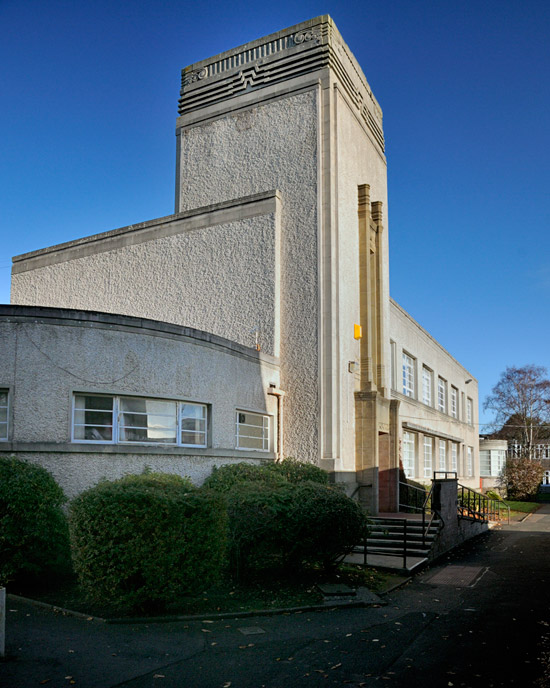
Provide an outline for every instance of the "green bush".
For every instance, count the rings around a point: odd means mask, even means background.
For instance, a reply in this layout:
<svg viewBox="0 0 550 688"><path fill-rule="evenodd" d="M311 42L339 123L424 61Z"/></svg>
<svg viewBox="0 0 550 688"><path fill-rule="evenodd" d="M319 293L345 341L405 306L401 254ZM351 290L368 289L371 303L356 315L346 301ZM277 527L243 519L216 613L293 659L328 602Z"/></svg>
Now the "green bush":
<svg viewBox="0 0 550 688"><path fill-rule="evenodd" d="M145 611L164 608L167 603L189 592L196 586L206 586L216 581L224 563L226 532L225 506L221 496L211 491L195 489L189 480L170 474L147 473L125 477L112 483L105 481L78 496L70 506L70 526L74 564L81 586L91 600L110 603L122 611Z"/></svg>
<svg viewBox="0 0 550 688"><path fill-rule="evenodd" d="M303 462L287 456L282 462L273 463L268 465L269 469L285 478L288 481L292 483L298 483L306 481L315 482L320 484L327 485L329 481L329 477L328 473L316 465L308 462Z"/></svg>
<svg viewBox="0 0 550 688"><path fill-rule="evenodd" d="M230 568L234 576L243 578L251 569L272 568L277 567L292 571L306 564L319 564L326 568L332 567L341 558L360 542L365 528L366 519L358 504L349 498L340 489L312 482L294 484L287 482L275 486L259 483L243 482L225 493L229 523Z"/></svg>
<svg viewBox="0 0 550 688"><path fill-rule="evenodd" d="M40 466L11 457L0 457L0 584L4 585L10 582L27 583L67 573L70 569L70 555L67 522L62 506L67 500L62 490L48 471Z"/></svg>
<svg viewBox="0 0 550 688"><path fill-rule="evenodd" d="M227 492L239 484L252 482L275 486L287 482L284 476L272 470L270 465L253 464L242 462L241 463L224 465L220 467L214 467L211 475L207 478L203 484L203 488L210 489L220 492Z"/></svg>

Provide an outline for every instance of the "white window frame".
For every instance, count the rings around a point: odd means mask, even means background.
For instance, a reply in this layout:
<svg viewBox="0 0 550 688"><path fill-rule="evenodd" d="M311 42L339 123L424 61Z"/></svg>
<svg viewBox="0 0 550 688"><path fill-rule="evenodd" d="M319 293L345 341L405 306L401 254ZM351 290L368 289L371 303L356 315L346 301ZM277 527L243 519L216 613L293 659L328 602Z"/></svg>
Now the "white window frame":
<svg viewBox="0 0 550 688"><path fill-rule="evenodd" d="M403 350L402 355L402 392L406 397L414 398L415 394L415 359Z"/></svg>
<svg viewBox="0 0 550 688"><path fill-rule="evenodd" d="M10 425L10 396L8 388L0 388L0 394L5 394L6 398L6 404L0 404L0 412L5 410L5 414L6 420L4 421L0 420L0 442L8 441L9 437Z"/></svg>
<svg viewBox="0 0 550 688"><path fill-rule="evenodd" d="M432 478L432 466L433 442L432 437L424 436L423 447L423 452L424 466L423 473L425 478Z"/></svg>
<svg viewBox="0 0 550 688"><path fill-rule="evenodd" d="M422 400L424 404L431 407L433 403L433 371L426 366L422 366Z"/></svg>
<svg viewBox="0 0 550 688"><path fill-rule="evenodd" d="M235 419L235 448L244 451L254 451L269 452L270 444L270 418L268 415L258 412L249 411L242 409L237 409ZM262 448L242 446L241 439L256 439L239 431L247 425L251 427L253 426L240 421L240 416L243 414L262 419ZM253 427L261 427L258 425L254 425Z"/></svg>
<svg viewBox="0 0 550 688"><path fill-rule="evenodd" d="M451 471L458 472L458 447L457 443L453 442L451 444Z"/></svg>
<svg viewBox="0 0 550 688"><path fill-rule="evenodd" d="M113 395L98 393L74 392L72 399L71 430L71 442L81 444L105 444L153 446L175 446L197 448L206 448L208 444L209 418L208 405L196 402L132 395ZM123 411L121 403L125 399L136 399L143 401L174 403L176 407L176 441L172 442L139 441L127 439L121 439L121 430L127 426L123 426L123 413L132 413L132 411ZM93 424L79 424L75 423L76 412L82 409L77 409L76 404L77 397L92 397L108 399L112 402L111 425L99 426L112 428L111 439L81 439L75 437L75 427L89 425L93 428ZM204 421L203 429L194 432L203 436L203 443L183 443L182 438L182 421L189 417L184 415L184 409L188 406L200 407L203 411L203 417L198 420ZM86 409L92 411L96 409ZM109 412L108 408L105 413Z"/></svg>
<svg viewBox="0 0 550 688"><path fill-rule="evenodd" d="M458 419L458 390L455 386L451 385L450 400L450 406L451 416L456 419Z"/></svg>
<svg viewBox="0 0 550 688"><path fill-rule="evenodd" d="M439 376L438 379L438 409L440 412L447 413L447 381L443 378Z"/></svg>
<svg viewBox="0 0 550 688"><path fill-rule="evenodd" d="M403 436L402 445L403 449L402 458L403 469L406 477L411 478L415 477L415 467L416 451L415 453L416 436L414 433L403 431Z"/></svg>
<svg viewBox="0 0 550 688"><path fill-rule="evenodd" d="M467 448L467 477L473 477L473 447L469 446Z"/></svg>
<svg viewBox="0 0 550 688"><path fill-rule="evenodd" d="M446 441L440 439L438 443L438 471L446 471Z"/></svg>

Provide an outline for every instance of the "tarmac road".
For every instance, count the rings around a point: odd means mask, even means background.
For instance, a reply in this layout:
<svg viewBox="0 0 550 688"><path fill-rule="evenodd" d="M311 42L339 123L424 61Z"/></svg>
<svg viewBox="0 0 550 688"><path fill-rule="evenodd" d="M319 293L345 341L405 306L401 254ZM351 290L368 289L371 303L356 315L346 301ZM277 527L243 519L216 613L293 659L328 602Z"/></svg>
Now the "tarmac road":
<svg viewBox="0 0 550 688"><path fill-rule="evenodd" d="M111 625L61 615L20 602L8 602L6 631L8 659L0 663L0 687L21 688L44 685L54 688L76 685L82 688L263 688L350 686L388 686L408 688L530 686L545 670L540 659L544 637L550 638L550 505L525 521L494 530L470 542L402 588L385 597L385 606L357 609L335 609L278 616L237 619L210 619L164 624Z"/></svg>

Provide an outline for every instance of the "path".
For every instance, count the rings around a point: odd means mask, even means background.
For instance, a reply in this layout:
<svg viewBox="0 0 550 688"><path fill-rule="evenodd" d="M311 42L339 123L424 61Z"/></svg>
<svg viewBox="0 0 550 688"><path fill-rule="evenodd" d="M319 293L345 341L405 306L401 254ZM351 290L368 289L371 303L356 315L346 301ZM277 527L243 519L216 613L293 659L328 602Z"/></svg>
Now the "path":
<svg viewBox="0 0 550 688"><path fill-rule="evenodd" d="M56 615L19 603L8 607L18 610L8 612L7 647L11 660L0 663L0 686L9 688L78 686L82 688L219 688L270 688L385 685L402 688L530 686L542 670L540 643L550 632L550 507L546 507L526 520L483 535L386 598L388 605L377 608L328 610L320 612L231 620L208 620L182 623L116 626Z"/></svg>

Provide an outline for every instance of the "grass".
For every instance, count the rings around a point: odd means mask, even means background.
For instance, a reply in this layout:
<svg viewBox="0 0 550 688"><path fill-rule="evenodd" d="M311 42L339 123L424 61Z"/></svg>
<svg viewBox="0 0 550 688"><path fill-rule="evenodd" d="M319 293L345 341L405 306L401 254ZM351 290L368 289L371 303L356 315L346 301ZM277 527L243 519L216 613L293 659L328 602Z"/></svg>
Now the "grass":
<svg viewBox="0 0 550 688"><path fill-rule="evenodd" d="M510 508L512 512L513 511L524 513L532 513L536 511L540 508L541 504L535 502L515 501L506 499L505 502Z"/></svg>
<svg viewBox="0 0 550 688"><path fill-rule="evenodd" d="M221 612L233 613L319 605L324 600L316 585L324 583L342 583L354 588L365 587L374 592L382 592L399 579L394 574L379 572L373 569L349 565L343 565L330 574L317 569L307 569L290 578L281 578L280 572L263 571L242 584L225 582L206 590L198 590L193 594L174 601L163 609L153 609L131 615L144 616L203 614ZM90 603L80 589L76 579L68 579L63 582L46 586L9 587L9 592L67 609L98 617L107 618L123 615L115 607L105 604Z"/></svg>

